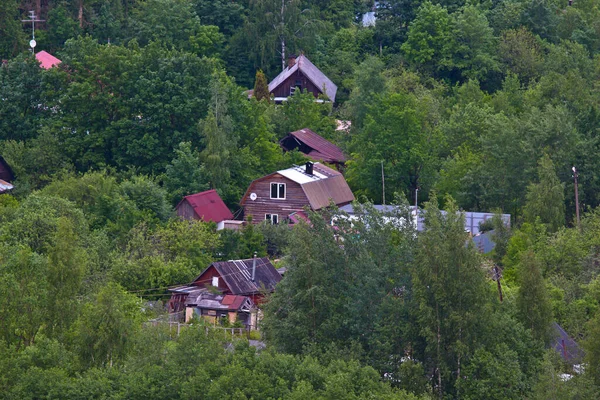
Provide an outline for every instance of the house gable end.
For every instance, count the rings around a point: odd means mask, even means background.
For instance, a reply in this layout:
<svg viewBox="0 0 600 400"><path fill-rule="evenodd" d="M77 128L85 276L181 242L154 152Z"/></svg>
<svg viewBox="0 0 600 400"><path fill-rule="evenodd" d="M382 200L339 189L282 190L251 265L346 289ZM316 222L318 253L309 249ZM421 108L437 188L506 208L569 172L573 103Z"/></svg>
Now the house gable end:
<svg viewBox="0 0 600 400"><path fill-rule="evenodd" d="M267 214L271 215L276 214L279 222L287 218L291 213L302 210L310 204L309 200L304 192L301 185L288 178L278 173L274 173L253 182L242 200L242 204L246 216L251 216L253 223L260 223L267 219ZM284 198L271 198L271 184L283 184L285 188L285 194ZM253 200L249 197L252 193L257 197Z"/></svg>

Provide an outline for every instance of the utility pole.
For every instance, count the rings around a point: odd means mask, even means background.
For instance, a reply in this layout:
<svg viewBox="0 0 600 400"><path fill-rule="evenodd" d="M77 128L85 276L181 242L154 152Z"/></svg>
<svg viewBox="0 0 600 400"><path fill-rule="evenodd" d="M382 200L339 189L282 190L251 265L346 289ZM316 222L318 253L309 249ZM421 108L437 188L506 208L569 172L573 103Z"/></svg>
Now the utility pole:
<svg viewBox="0 0 600 400"><path fill-rule="evenodd" d="M500 273L498 268L495 264L493 268L495 278L496 278L499 295L499 298L500 302L503 302L503 297L501 284L500 279Z"/></svg>
<svg viewBox="0 0 600 400"><path fill-rule="evenodd" d="M35 48L37 44L35 40L35 22L43 22L46 20L42 20L36 19L37 17L35 11L33 11L33 10L29 12L29 15L30 19L26 20L21 20L21 22L25 22L29 23L29 21L32 25L32 40L30 40L29 44L31 48L32 53L36 52L35 51Z"/></svg>
<svg viewBox="0 0 600 400"><path fill-rule="evenodd" d="M382 189L383 201L383 205L385 205L385 186L384 169L384 161L381 161L381 165L382 181Z"/></svg>
<svg viewBox="0 0 600 400"><path fill-rule="evenodd" d="M579 205L578 194L578 174L576 168L573 166L572 168L574 180L575 196L576 208L576 212L577 226L579 230L581 230L580 217Z"/></svg>
<svg viewBox="0 0 600 400"><path fill-rule="evenodd" d="M416 188L415 191L415 209L418 209L418 190L420 189Z"/></svg>

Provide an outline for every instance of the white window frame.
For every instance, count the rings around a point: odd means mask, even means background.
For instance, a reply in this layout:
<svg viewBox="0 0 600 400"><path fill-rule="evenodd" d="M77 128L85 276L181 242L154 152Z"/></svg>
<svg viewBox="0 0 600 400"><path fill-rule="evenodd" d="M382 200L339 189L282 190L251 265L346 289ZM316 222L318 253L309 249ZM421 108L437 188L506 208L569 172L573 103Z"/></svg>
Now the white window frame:
<svg viewBox="0 0 600 400"><path fill-rule="evenodd" d="M270 224L275 225L273 224L278 224L279 222L278 214L267 213L266 215L265 213L265 220L270 222ZM276 222L273 222L273 216L275 216Z"/></svg>
<svg viewBox="0 0 600 400"><path fill-rule="evenodd" d="M212 286L214 287L218 287L219 285L219 277L217 276L213 276L212 279Z"/></svg>
<svg viewBox="0 0 600 400"><path fill-rule="evenodd" d="M270 182L269 190L270 198L270 199L285 200L287 196L287 187L285 183L277 182ZM274 184L278 185L277 188L277 195L279 196L280 189L281 185L283 185L284 191L284 197L272 197L272 185L274 185Z"/></svg>

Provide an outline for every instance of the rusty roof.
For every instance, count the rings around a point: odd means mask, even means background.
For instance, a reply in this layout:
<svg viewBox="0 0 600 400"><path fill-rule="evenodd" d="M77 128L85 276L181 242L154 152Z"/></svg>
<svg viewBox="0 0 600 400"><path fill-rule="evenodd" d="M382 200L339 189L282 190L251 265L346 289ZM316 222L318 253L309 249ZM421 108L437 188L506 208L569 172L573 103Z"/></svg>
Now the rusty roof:
<svg viewBox="0 0 600 400"><path fill-rule="evenodd" d="M308 199L313 210L317 210L329 206L331 201L337 205L344 205L353 201L355 198L347 183L342 175L337 175L324 180L307 183L302 185L302 188Z"/></svg>
<svg viewBox="0 0 600 400"><path fill-rule="evenodd" d="M182 294L187 294L185 301L186 306L198 307L208 309L219 310L238 311L245 303L247 307L252 307L254 304L250 298L246 296L234 295L225 295L218 293L211 293L205 288L200 288L193 286L185 286L183 287L176 288L169 290L175 293Z"/></svg>
<svg viewBox="0 0 600 400"><path fill-rule="evenodd" d="M323 93L328 97L331 102L335 102L335 99L337 90L337 86L324 74L302 53L296 60L295 64L291 67L287 67L276 77L268 84L269 92L271 93L290 76L294 73L299 70Z"/></svg>
<svg viewBox="0 0 600 400"><path fill-rule="evenodd" d="M321 161L333 163L344 163L347 159L340 148L322 137L313 131L307 128L305 128L300 130L288 133L288 136L280 140L280 145L286 150L292 150L295 148L300 148L300 150L316 161ZM285 145L286 142L293 144L294 141L299 145L295 146ZM302 143L311 150L306 151L302 148L305 146L299 146ZM293 142L289 140L290 137L295 139Z"/></svg>
<svg viewBox="0 0 600 400"><path fill-rule="evenodd" d="M199 219L205 221L220 222L224 220L233 219L233 215L224 203L215 189L206 191L186 196L184 198L175 208L179 208L179 206L183 201L187 201L194 210Z"/></svg>
<svg viewBox="0 0 600 400"><path fill-rule="evenodd" d="M252 281L253 258L240 260L235 260L214 262L197 277L194 281L199 281L211 266L215 268L233 295L239 295L256 294L264 290L272 293L277 283L281 280L281 276L270 262L268 258L263 258L256 258L255 280Z"/></svg>

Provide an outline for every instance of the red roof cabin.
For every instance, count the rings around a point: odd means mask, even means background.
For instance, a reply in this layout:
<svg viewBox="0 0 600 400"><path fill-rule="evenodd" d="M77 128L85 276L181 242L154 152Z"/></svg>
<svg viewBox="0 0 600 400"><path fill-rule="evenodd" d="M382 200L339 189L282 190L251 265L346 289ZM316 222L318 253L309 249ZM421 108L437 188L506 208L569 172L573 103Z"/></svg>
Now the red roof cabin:
<svg viewBox="0 0 600 400"><path fill-rule="evenodd" d="M40 67L47 70L61 63L61 60L57 58L45 51L41 51L35 54L36 59L40 62Z"/></svg>
<svg viewBox="0 0 600 400"><path fill-rule="evenodd" d="M176 207L177 215L184 219L193 220L201 220L207 222L215 222L218 230L225 228L226 222L233 220L233 216L231 212L214 189L203 192L185 196Z"/></svg>

